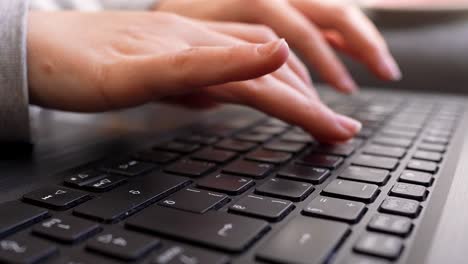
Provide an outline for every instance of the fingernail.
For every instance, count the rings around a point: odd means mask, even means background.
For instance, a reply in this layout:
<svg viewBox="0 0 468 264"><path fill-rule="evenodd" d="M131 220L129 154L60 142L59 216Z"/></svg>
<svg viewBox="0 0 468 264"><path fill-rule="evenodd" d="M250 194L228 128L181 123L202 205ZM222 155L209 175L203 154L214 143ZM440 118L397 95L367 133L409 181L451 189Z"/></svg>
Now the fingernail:
<svg viewBox="0 0 468 264"><path fill-rule="evenodd" d="M339 81L339 85L342 90L344 90L349 93L354 93L358 91L358 87L356 83L348 76L345 77L344 77Z"/></svg>
<svg viewBox="0 0 468 264"><path fill-rule="evenodd" d="M284 39L281 39L274 41L264 44L259 45L257 49L258 53L264 56L267 56L273 54L279 50L284 45L288 46L287 45L286 41Z"/></svg>
<svg viewBox="0 0 468 264"><path fill-rule="evenodd" d="M358 121L348 117L340 114L336 114L336 119L340 126L346 130L349 135L349 136L353 136L361 130L362 126L362 124Z"/></svg>
<svg viewBox="0 0 468 264"><path fill-rule="evenodd" d="M401 70L393 58L388 57L381 60L380 69L380 70L384 75L389 77L391 80L396 81L401 80L402 76Z"/></svg>

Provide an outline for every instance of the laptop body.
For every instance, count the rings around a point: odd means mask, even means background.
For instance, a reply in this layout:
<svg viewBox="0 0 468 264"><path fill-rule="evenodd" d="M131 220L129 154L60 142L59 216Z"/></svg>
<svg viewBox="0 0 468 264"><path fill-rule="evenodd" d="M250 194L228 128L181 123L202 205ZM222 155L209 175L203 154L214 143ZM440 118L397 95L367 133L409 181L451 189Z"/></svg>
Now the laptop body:
<svg viewBox="0 0 468 264"><path fill-rule="evenodd" d="M232 107L201 114L149 107L108 116L83 117L66 114L37 113L33 115L33 125L37 139L33 152L2 161L2 186L0 211L4 216L0 223L0 258L3 262L50 263L369 263L464 263L468 229L463 226L468 217L464 211L466 196L466 165L463 161L467 155L465 97L434 94L410 93L368 89L351 100L324 91L323 99L339 112L353 116L364 122L362 134L352 141L339 146L321 146L299 129L249 109Z"/></svg>

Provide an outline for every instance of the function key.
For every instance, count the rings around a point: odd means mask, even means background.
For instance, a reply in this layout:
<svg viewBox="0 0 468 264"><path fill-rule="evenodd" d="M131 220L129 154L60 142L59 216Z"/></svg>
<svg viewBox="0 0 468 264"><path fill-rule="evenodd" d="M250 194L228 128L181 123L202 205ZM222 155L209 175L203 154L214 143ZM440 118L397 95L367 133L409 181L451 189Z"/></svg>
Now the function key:
<svg viewBox="0 0 468 264"><path fill-rule="evenodd" d="M367 167L371 167L380 169L393 170L397 167L399 163L398 159L392 158L374 156L361 154L362 155L357 156L352 162L353 165L355 165Z"/></svg>
<svg viewBox="0 0 468 264"><path fill-rule="evenodd" d="M358 202L333 198L329 197L317 196L303 211L304 214L309 215L347 222L351 223L355 223L359 221L359 220L366 210L365 204Z"/></svg>
<svg viewBox="0 0 468 264"><path fill-rule="evenodd" d="M181 190L169 197L159 203L159 205L178 209L201 214L207 212L208 210L215 209L220 207L229 201L229 198L223 194L189 188Z"/></svg>
<svg viewBox="0 0 468 264"><path fill-rule="evenodd" d="M326 168L330 169L334 169L338 167L343 162L343 158L342 158L338 156L309 153L304 156L295 162L297 162L297 163L309 166Z"/></svg>
<svg viewBox="0 0 468 264"><path fill-rule="evenodd" d="M343 178L344 179L364 182L376 184L381 186L385 184L389 178L390 174L388 170L370 168L355 166L349 166L343 171L339 174L339 178Z"/></svg>
<svg viewBox="0 0 468 264"><path fill-rule="evenodd" d="M400 215L415 218L417 217L421 209L420 203L416 201L412 200L394 197L387 197L383 202L380 207L379 210L382 212L386 213Z"/></svg>
<svg viewBox="0 0 468 264"><path fill-rule="evenodd" d="M59 210L64 210L75 206L91 198L87 193L58 186L56 187L45 187L34 191L24 195L23 200L28 202L49 208Z"/></svg>
<svg viewBox="0 0 468 264"><path fill-rule="evenodd" d="M241 133L236 135L235 138L243 141L247 141L251 142L262 143L270 139L273 136L270 134L254 132L243 132Z"/></svg>
<svg viewBox="0 0 468 264"><path fill-rule="evenodd" d="M396 260L400 255L403 249L403 240L397 237L380 234L374 233L366 233L361 236L354 247L354 251L364 254L385 258L391 260Z"/></svg>
<svg viewBox="0 0 468 264"><path fill-rule="evenodd" d="M191 177L199 177L210 172L216 168L216 164L208 162L197 161L185 159L182 159L165 168L165 171L171 173L178 174Z"/></svg>
<svg viewBox="0 0 468 264"><path fill-rule="evenodd" d="M126 182L126 178L122 176L114 175L110 175L92 182L91 182L83 187L87 190L95 192L104 192L114 188Z"/></svg>
<svg viewBox="0 0 468 264"><path fill-rule="evenodd" d="M256 217L264 219L271 221L278 221L284 218L294 207L292 202L278 199L261 196L253 195L247 195L247 196L234 203L229 209L230 212L250 216Z"/></svg>
<svg viewBox="0 0 468 264"><path fill-rule="evenodd" d="M150 163L139 161L135 159L126 159L102 168L101 169L109 173L113 173L131 177L133 176L137 176L150 171L156 168L156 165Z"/></svg>
<svg viewBox="0 0 468 264"><path fill-rule="evenodd" d="M406 153L406 149L399 147L382 146L382 145L371 144L363 149L363 153L368 154L380 156L383 156L397 158L402 158Z"/></svg>
<svg viewBox="0 0 468 264"><path fill-rule="evenodd" d="M418 150L413 154L413 158L416 159L431 161L436 162L440 162L442 159L442 154L437 152L426 151Z"/></svg>
<svg viewBox="0 0 468 264"><path fill-rule="evenodd" d="M89 171L79 172L71 175L65 178L64 183L67 185L74 187L82 187L90 183L108 176L107 174L96 170L87 170Z"/></svg>
<svg viewBox="0 0 468 264"><path fill-rule="evenodd" d="M230 139L226 139L217 143L215 146L217 148L235 151L238 152L245 152L250 150L256 147L258 145L257 144L249 142L237 140Z"/></svg>
<svg viewBox="0 0 468 264"><path fill-rule="evenodd" d="M236 195L242 193L254 185L254 181L248 178L238 176L223 174L214 174L206 176L197 182L197 186L203 188L209 189L233 195Z"/></svg>
<svg viewBox="0 0 468 264"><path fill-rule="evenodd" d="M18 201L14 201L10 202L7 202L0 204L0 212L2 212L2 217L0 217L0 236L3 237L41 220L48 216L48 211L44 209L27 204L22 203Z"/></svg>
<svg viewBox="0 0 468 264"><path fill-rule="evenodd" d="M263 149L257 149L252 152L248 153L245 157L246 159L256 161L269 163L280 164L285 162L292 158L292 155L288 153L276 151L272 151Z"/></svg>
<svg viewBox="0 0 468 264"><path fill-rule="evenodd" d="M438 167L437 163L428 161L414 160L410 160L407 165L408 170L409 169L427 172L431 173L435 173L437 171Z"/></svg>
<svg viewBox="0 0 468 264"><path fill-rule="evenodd" d="M411 230L413 225L411 219L404 217L385 214L375 214L372 218L367 227L369 230L386 233L405 237L409 234Z"/></svg>
<svg viewBox="0 0 468 264"><path fill-rule="evenodd" d="M168 142L155 146L154 149L165 150L173 152L184 153L189 153L193 152L199 148L200 148L200 145L191 143L188 143L176 141L170 141L172 142Z"/></svg>
<svg viewBox="0 0 468 264"><path fill-rule="evenodd" d="M222 163L226 162L236 157L238 153L230 151L211 148L206 148L194 153L191 157L191 158L199 160L207 161L209 162Z"/></svg>
<svg viewBox="0 0 468 264"><path fill-rule="evenodd" d="M261 179L267 176L270 171L274 168L274 166L269 164L249 161L243 160L239 160L232 163L223 168L223 172L240 175L247 176L257 179Z"/></svg>
<svg viewBox="0 0 468 264"><path fill-rule="evenodd" d="M315 184L319 184L326 180L330 174L329 170L322 168L317 168L308 166L304 166L295 164L290 164L282 169L277 173L278 177L282 177L287 178L294 180L309 182Z"/></svg>
<svg viewBox="0 0 468 264"><path fill-rule="evenodd" d="M259 194L290 200L295 201L299 201L303 200L308 197L308 195L314 191L314 187L308 183L292 181L284 179L276 178L272 178L260 186L256 188L255 192Z"/></svg>
<svg viewBox="0 0 468 264"><path fill-rule="evenodd" d="M53 255L58 251L57 247L49 243L37 238L31 237L24 237L14 236L16 237L11 237L0 240L0 263L37 263L41 261L45 260Z"/></svg>
<svg viewBox="0 0 468 264"><path fill-rule="evenodd" d="M221 264L225 264L230 263L228 258L224 255L211 251L185 245L181 245L164 243L163 247L156 252L149 263L154 264L200 264L204 263Z"/></svg>
<svg viewBox="0 0 468 264"><path fill-rule="evenodd" d="M98 224L85 220L74 217L63 215L65 216L58 216L48 219L41 223L36 225L33 229L32 232L37 235L54 240L59 242L66 243L74 243L82 240L97 232L100 228Z"/></svg>
<svg viewBox="0 0 468 264"><path fill-rule="evenodd" d="M418 171L408 170L404 170L401 174L399 178L399 181L422 185L426 186L430 186L432 184L433 180L433 176L432 174Z"/></svg>
<svg viewBox="0 0 468 264"><path fill-rule="evenodd" d="M426 143L422 143L418 145L418 149L428 151L440 152L441 153L445 152L446 148L445 145L437 144Z"/></svg>
<svg viewBox="0 0 468 264"><path fill-rule="evenodd" d="M164 164L168 163L177 159L180 155L175 153L164 151L151 150L147 150L145 151L139 152L134 155L134 157L138 160L140 160L148 162Z"/></svg>
<svg viewBox="0 0 468 264"><path fill-rule="evenodd" d="M339 198L361 201L367 203L373 202L379 193L379 190L377 185L356 182L344 180L336 179L329 183L322 192L324 194L328 196L333 196Z"/></svg>
<svg viewBox="0 0 468 264"><path fill-rule="evenodd" d="M219 137L214 136L210 135L196 134L192 134L190 135L178 138L177 140L180 141L185 142L198 144L209 145L216 143L219 139Z"/></svg>
<svg viewBox="0 0 468 264"><path fill-rule="evenodd" d="M404 198L413 199L420 201L422 201L426 199L428 193L425 187L424 186L406 183L396 183L390 191L390 195Z"/></svg>
<svg viewBox="0 0 468 264"><path fill-rule="evenodd" d="M300 152L301 150L305 148L306 144L302 143L292 142L288 142L280 140L274 140L276 141L271 141L265 144L264 147L266 149L276 151L280 151L294 153Z"/></svg>

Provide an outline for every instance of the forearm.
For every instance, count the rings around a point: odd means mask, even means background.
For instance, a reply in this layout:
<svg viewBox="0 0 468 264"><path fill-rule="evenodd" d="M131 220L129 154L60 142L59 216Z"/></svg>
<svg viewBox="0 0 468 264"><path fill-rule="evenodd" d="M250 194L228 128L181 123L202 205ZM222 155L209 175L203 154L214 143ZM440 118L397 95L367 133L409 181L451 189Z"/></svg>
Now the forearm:
<svg viewBox="0 0 468 264"><path fill-rule="evenodd" d="M31 0L31 8L39 10L58 10L69 9L87 11L112 10L148 10L153 8L157 4L158 0Z"/></svg>

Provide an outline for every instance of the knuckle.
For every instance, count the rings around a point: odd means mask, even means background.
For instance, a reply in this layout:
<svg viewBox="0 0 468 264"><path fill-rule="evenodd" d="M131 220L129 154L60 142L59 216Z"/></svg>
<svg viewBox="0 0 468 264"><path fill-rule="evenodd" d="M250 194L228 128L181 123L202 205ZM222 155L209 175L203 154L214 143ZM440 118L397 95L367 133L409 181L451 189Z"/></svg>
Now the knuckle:
<svg viewBox="0 0 468 264"><path fill-rule="evenodd" d="M177 53L170 57L170 62L169 60L170 65L179 70L185 70L189 68L190 68L192 54L199 52L199 48L195 47L191 47Z"/></svg>

